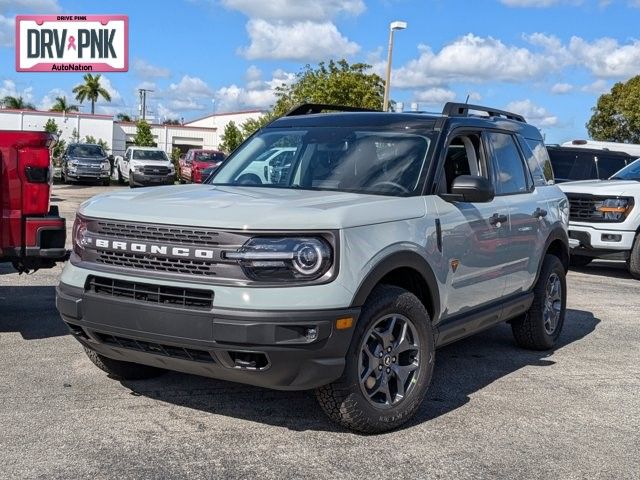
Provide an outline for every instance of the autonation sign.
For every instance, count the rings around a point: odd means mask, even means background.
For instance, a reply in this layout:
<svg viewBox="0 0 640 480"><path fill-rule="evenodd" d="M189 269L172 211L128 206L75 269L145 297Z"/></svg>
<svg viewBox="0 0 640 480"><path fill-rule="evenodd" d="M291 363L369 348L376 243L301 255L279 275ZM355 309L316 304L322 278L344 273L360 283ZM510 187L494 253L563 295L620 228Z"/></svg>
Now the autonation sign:
<svg viewBox="0 0 640 480"><path fill-rule="evenodd" d="M18 15L16 19L16 70L35 72L76 72L81 71L92 72L117 72L128 71L128 15Z"/></svg>

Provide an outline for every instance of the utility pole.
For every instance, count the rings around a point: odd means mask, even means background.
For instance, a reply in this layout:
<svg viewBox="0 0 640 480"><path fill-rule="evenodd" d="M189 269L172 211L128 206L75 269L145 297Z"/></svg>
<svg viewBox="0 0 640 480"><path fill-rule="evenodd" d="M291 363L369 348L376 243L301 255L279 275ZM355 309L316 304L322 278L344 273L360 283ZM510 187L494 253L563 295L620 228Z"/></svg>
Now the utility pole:
<svg viewBox="0 0 640 480"><path fill-rule="evenodd" d="M139 107L142 120L145 120L146 116L146 96L148 92L153 92L153 90L140 88L142 89L139 89L140 103Z"/></svg>

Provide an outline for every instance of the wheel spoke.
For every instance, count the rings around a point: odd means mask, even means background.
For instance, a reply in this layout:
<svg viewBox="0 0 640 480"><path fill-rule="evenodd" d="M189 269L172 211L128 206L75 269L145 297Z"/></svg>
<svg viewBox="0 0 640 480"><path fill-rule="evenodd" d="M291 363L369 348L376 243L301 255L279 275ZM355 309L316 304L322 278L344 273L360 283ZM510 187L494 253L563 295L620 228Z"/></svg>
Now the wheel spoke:
<svg viewBox="0 0 640 480"><path fill-rule="evenodd" d="M394 373L397 384L397 392L400 397L404 397L405 393L406 384L410 374L416 370L418 367L417 363L404 366L396 366L394 369Z"/></svg>

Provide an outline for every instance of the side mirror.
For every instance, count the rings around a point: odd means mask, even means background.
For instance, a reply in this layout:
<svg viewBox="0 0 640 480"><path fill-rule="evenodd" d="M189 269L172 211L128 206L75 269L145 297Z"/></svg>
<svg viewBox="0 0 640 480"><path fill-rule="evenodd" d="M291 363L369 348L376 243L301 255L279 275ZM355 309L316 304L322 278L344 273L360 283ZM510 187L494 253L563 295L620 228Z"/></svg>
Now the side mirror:
<svg viewBox="0 0 640 480"><path fill-rule="evenodd" d="M450 194L441 195L441 197L447 201L456 201L476 203L484 203L492 201L495 196L495 191L490 181L484 177L467 175L462 175L455 178L452 185Z"/></svg>

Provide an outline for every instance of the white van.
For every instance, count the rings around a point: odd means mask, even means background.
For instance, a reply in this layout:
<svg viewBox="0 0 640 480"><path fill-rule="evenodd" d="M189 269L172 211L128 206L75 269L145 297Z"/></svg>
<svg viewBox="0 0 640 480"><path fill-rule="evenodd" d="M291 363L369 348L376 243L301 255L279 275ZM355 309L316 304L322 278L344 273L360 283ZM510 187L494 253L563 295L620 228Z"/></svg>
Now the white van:
<svg viewBox="0 0 640 480"><path fill-rule="evenodd" d="M585 148L605 150L624 152L639 159L640 155L640 144L631 144L627 143L611 142L587 140L573 140L562 144L563 147L568 147Z"/></svg>

